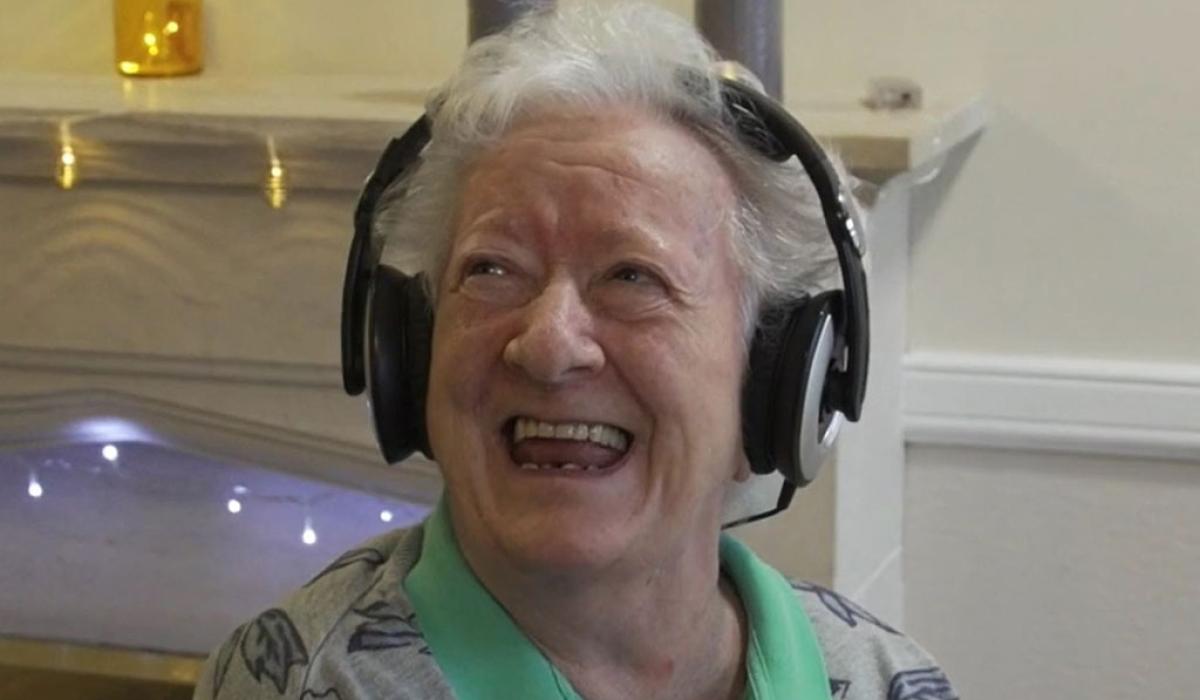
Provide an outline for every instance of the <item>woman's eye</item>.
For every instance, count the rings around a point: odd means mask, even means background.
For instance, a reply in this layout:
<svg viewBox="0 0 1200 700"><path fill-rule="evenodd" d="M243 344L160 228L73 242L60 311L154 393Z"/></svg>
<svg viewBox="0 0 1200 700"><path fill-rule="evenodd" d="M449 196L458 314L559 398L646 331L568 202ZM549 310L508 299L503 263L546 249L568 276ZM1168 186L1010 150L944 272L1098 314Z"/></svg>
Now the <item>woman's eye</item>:
<svg viewBox="0 0 1200 700"><path fill-rule="evenodd" d="M510 306L518 306L526 300L530 292L530 279L525 270L502 259L480 257L463 261L461 275L457 289L468 298L491 305Z"/></svg>
<svg viewBox="0 0 1200 700"><path fill-rule="evenodd" d="M591 294L591 299L606 313L619 317L636 317L659 308L670 299L671 291L664 279L654 271L637 264L622 264L609 269L602 278Z"/></svg>
<svg viewBox="0 0 1200 700"><path fill-rule="evenodd" d="M646 271L640 268L632 266L625 266L616 269L612 274L612 279L635 284L655 284L659 283L658 278Z"/></svg>
<svg viewBox="0 0 1200 700"><path fill-rule="evenodd" d="M480 275L497 276L502 276L507 274L507 270L502 266L494 261L486 260L481 260L470 263L467 267L465 271L464 277L468 277Z"/></svg>

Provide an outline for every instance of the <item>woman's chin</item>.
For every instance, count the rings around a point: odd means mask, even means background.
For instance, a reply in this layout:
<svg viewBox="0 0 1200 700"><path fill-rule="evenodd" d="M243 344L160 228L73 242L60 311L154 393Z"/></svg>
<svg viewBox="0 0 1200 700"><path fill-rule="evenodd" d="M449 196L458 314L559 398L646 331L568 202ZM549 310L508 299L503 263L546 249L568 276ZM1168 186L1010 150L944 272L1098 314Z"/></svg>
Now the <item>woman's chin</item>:
<svg viewBox="0 0 1200 700"><path fill-rule="evenodd" d="M527 574L545 574L551 576L570 576L574 574L592 574L601 570L611 569L630 553L634 537L628 529L629 519L608 525L582 517L577 513L562 517L517 517L491 530L490 537L492 544L503 558L502 564Z"/></svg>

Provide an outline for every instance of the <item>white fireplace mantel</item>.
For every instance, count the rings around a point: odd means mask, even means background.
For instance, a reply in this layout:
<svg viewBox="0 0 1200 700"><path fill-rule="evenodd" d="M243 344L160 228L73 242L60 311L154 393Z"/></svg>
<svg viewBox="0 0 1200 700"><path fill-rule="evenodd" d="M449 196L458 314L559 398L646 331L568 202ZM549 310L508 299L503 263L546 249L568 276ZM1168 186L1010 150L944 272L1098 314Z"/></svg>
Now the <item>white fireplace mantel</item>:
<svg viewBox="0 0 1200 700"><path fill-rule="evenodd" d="M355 189L370 169L383 144L419 115L430 87L398 86L392 80L360 76L337 76L252 79L200 76L169 80L42 75L0 76L0 176L42 179L51 178L66 128L79 162L80 180L235 186L260 186L266 169L268 137L287 169L290 188ZM878 183L902 172L920 170L981 130L987 118L982 99L969 100L894 111L871 110L851 100L797 100L788 106L816 136L833 147L853 172Z"/></svg>

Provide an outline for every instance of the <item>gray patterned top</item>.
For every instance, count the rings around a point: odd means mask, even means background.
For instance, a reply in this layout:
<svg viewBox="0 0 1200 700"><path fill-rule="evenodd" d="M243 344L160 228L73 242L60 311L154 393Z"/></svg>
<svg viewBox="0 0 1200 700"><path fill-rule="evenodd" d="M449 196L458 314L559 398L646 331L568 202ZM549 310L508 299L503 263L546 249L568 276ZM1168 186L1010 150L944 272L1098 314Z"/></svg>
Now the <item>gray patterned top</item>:
<svg viewBox="0 0 1200 700"><path fill-rule="evenodd" d="M452 691L423 639L411 605L401 584L419 557L423 531L419 526L385 534L338 558L284 602L238 627L220 648L209 657L198 684L194 700L294 700L452 700ZM845 597L811 583L794 583L794 589L808 615L822 649L834 700L958 700L945 675L920 646ZM497 697L519 697L519 689L497 689Z"/></svg>

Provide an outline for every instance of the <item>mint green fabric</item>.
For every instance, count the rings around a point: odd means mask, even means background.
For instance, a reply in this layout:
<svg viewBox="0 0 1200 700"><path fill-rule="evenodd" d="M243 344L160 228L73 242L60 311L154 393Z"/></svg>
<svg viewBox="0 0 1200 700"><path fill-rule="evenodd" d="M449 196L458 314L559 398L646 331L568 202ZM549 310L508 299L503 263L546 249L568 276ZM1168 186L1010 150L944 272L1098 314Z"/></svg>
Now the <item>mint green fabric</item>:
<svg viewBox="0 0 1200 700"><path fill-rule="evenodd" d="M508 691L519 690L519 696L531 700L581 700L568 681L524 635L504 610L478 581L467 565L457 545L444 499L426 521L420 558L404 581L404 587L412 603L417 622L436 661L445 674L458 700L477 700L508 695Z"/></svg>
<svg viewBox="0 0 1200 700"><path fill-rule="evenodd" d="M529 700L582 700L569 682L529 640L471 572L457 545L444 500L426 521L420 558L402 584L412 603L417 622L434 657L459 700L479 700L518 693ZM821 652L808 619L786 580L739 542L723 534L720 545L721 565L736 587L747 614L750 630L747 652L747 700L829 700L830 692Z"/></svg>
<svg viewBox="0 0 1200 700"><path fill-rule="evenodd" d="M735 585L749 621L749 638L746 656L747 685L746 696L748 700L828 700L831 696L830 685L825 668L822 653L808 617L787 580L776 570L763 562L745 545L724 533L720 543L721 566Z"/></svg>

